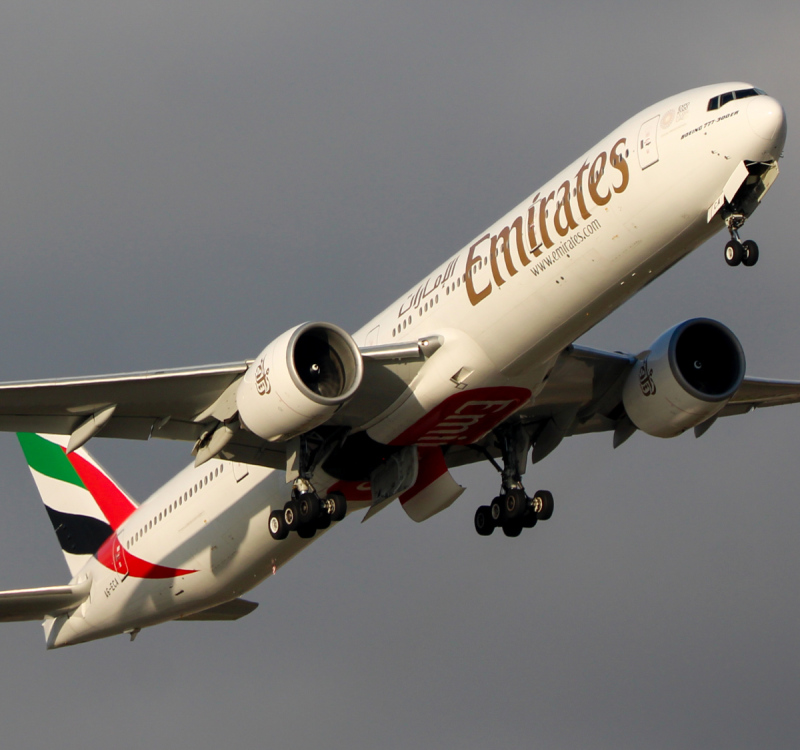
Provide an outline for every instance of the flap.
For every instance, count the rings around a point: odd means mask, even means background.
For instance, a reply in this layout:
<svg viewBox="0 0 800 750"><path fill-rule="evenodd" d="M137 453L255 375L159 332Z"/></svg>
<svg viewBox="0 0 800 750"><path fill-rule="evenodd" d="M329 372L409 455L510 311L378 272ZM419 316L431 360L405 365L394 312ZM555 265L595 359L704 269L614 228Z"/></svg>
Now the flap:
<svg viewBox="0 0 800 750"><path fill-rule="evenodd" d="M407 515L416 522L421 522L446 509L466 490L450 476L441 448L419 447L418 451L419 455L419 470L416 482L410 489L400 495L400 503Z"/></svg>

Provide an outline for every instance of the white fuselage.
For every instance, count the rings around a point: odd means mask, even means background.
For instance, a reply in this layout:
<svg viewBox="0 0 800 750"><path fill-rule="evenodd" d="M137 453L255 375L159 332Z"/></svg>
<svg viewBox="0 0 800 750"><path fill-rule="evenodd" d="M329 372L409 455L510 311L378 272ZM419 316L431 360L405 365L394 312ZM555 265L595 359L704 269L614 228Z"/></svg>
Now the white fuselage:
<svg viewBox="0 0 800 750"><path fill-rule="evenodd" d="M708 112L708 99L725 91L749 88L748 84L729 83L692 90L658 103L628 120L355 333L359 346L406 342L445 332L443 350L424 365L411 387L416 398L404 400L362 426L372 438L385 443L402 442L422 416L452 393L451 377L463 363L469 364L469 387L521 386L535 396L559 352L686 254L725 226L718 216L708 222L708 213L739 163L777 161L786 136L782 106L767 95L738 100ZM290 498L283 472L213 460L198 468L188 467L160 489L127 519L116 535L125 551L118 565L109 567L94 557L73 580L92 579L91 597L72 614L45 623L50 648L128 631L191 614L236 598L269 576L310 542L292 534L284 541L274 541L268 529L269 514ZM125 554L185 572L174 577L150 578L126 574ZM321 491L327 478L314 477Z"/></svg>

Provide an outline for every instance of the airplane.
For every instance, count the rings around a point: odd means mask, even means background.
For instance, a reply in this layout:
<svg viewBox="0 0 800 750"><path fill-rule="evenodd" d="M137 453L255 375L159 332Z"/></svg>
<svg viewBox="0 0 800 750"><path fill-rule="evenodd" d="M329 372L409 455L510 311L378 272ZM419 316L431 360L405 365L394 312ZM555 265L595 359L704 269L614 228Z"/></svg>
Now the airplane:
<svg viewBox="0 0 800 750"><path fill-rule="evenodd" d="M348 514L365 509L365 521L397 499L408 516L419 523L446 509L465 491L450 474L451 468L486 460L500 473L499 494L475 510L476 533L517 537L554 514L553 493L542 489L529 495L522 481L529 461L537 464L569 436L608 431L616 448L638 431L669 439L692 428L699 437L721 417L800 401L800 383L746 378L743 348L729 328L711 318L686 319L657 337L647 350L634 354L599 352L573 343L642 288L718 232L728 231L723 257L729 266L754 266L760 248L739 233L775 181L786 136L786 117L780 102L746 82L703 86L666 99L631 117L351 335L330 322L305 322L279 335L253 360L195 368L0 384L0 430L16 432L68 564L71 576L68 585L0 592L0 621L42 620L48 649L118 634L137 635L143 628L173 620L235 620L256 608L241 597ZM88 453L84 445L95 436L129 439L159 438L191 442L194 462L138 506Z"/></svg>

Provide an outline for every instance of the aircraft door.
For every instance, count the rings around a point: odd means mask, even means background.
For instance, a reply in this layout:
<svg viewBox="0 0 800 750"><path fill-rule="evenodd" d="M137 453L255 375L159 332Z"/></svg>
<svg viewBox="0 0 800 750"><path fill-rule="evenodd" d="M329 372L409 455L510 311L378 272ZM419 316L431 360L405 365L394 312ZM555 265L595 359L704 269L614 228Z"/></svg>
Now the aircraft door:
<svg viewBox="0 0 800 750"><path fill-rule="evenodd" d="M365 345L370 346L377 345L379 338L380 330L380 326L377 326L371 329L367 335Z"/></svg>
<svg viewBox="0 0 800 750"><path fill-rule="evenodd" d="M249 468L248 464L239 462L232 462L232 467L234 476L236 481L239 482L249 475Z"/></svg>
<svg viewBox="0 0 800 750"><path fill-rule="evenodd" d="M115 537L113 541L112 556L115 571L123 576L123 580L128 574L128 567L124 549L119 539Z"/></svg>
<svg viewBox="0 0 800 750"><path fill-rule="evenodd" d="M659 161L659 157L657 149L657 128L660 117L661 116L657 115L642 124L639 133L637 151L641 169L643 170L651 166Z"/></svg>

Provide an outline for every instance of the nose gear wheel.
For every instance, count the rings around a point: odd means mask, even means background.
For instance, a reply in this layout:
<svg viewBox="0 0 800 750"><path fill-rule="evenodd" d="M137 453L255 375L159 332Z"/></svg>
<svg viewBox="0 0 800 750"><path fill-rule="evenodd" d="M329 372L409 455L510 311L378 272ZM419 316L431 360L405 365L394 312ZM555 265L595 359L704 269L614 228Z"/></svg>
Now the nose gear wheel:
<svg viewBox="0 0 800 750"><path fill-rule="evenodd" d="M742 241L739 236L739 229L744 225L746 218L743 214L731 213L724 219L731 237L725 246L725 262L730 266L744 265L746 267L753 267L759 259L759 248L755 241L751 240Z"/></svg>

